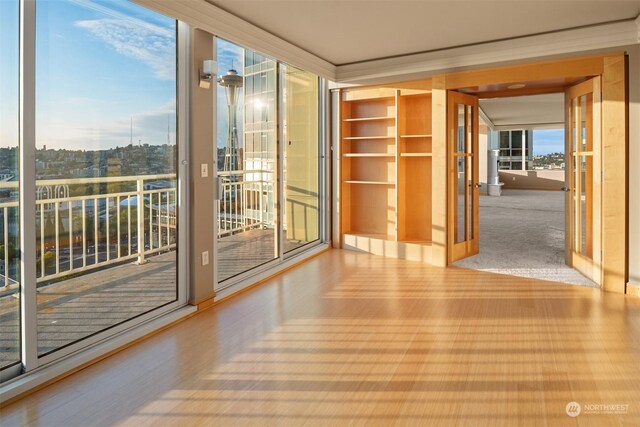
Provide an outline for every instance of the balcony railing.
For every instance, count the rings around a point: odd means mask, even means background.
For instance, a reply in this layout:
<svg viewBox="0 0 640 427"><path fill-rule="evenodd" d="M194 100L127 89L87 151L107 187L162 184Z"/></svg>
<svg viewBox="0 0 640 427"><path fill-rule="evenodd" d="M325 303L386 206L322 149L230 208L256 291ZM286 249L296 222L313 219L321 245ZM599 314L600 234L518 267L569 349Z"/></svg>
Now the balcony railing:
<svg viewBox="0 0 640 427"><path fill-rule="evenodd" d="M219 238L254 229L271 227L275 226L274 209L270 209L269 200L276 196L274 192L276 182L273 178L274 172L266 170L242 170L227 172L219 172L218 176L220 184L220 195L218 205L218 234Z"/></svg>
<svg viewBox="0 0 640 427"><path fill-rule="evenodd" d="M177 195L174 174L136 176L45 180L36 180L36 281L40 284L71 275L130 260L145 263L145 256L176 249L176 229ZM15 182L0 183L0 189L11 194L0 203L0 212L3 218L3 258L0 262L0 273L4 276L0 286L0 290L6 290L16 287L19 281L18 234L17 224L18 212L17 192L19 185Z"/></svg>
<svg viewBox="0 0 640 427"><path fill-rule="evenodd" d="M128 261L144 263L146 257L160 253L175 250L177 239L177 191L175 174L137 176L44 180L36 180L36 280L39 285L73 275ZM218 203L218 237L224 237L254 229L272 227L275 223L274 209L269 209L269 199L275 196L274 172L262 170L244 170L232 172L219 172L221 197ZM18 182L0 182L0 207L3 249L0 253L0 293L18 288L19 281Z"/></svg>

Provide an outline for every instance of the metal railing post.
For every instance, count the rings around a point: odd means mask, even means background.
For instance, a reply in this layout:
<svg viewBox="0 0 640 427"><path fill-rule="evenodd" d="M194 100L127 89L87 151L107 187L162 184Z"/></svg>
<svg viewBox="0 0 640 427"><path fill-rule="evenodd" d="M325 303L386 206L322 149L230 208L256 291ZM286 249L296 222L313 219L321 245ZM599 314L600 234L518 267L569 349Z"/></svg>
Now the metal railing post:
<svg viewBox="0 0 640 427"><path fill-rule="evenodd" d="M145 262L144 254L145 250L144 243L144 230L145 226L144 221L144 201L143 196L144 184L144 180L142 177L138 177L137 182L137 220L138 254L138 264L144 264Z"/></svg>

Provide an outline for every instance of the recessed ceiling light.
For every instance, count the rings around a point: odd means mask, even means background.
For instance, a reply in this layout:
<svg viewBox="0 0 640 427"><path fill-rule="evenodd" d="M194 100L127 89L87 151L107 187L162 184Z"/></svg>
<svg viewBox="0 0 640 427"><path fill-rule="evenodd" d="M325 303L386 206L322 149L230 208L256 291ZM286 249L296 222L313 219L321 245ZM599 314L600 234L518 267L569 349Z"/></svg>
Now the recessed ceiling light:
<svg viewBox="0 0 640 427"><path fill-rule="evenodd" d="M520 89L525 87L526 85L527 84L519 83L517 84L513 84L508 86L507 88L510 89Z"/></svg>

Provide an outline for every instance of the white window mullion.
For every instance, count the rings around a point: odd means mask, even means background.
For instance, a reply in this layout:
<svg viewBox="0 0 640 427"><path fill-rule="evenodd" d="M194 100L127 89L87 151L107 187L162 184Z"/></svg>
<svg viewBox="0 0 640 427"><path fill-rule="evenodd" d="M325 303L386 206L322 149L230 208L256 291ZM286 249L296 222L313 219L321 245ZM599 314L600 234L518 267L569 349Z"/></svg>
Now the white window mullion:
<svg viewBox="0 0 640 427"><path fill-rule="evenodd" d="M284 228L285 223L284 221L286 205L285 194L285 186L284 163L286 142L284 136L285 132L283 118L286 117L287 121L287 126L289 120L284 109L284 81L287 67L278 62L276 65L276 98L277 102L276 115L277 141L276 139L277 159L277 176L276 174L277 189L274 195L276 203L276 225L278 232L279 240L277 244L278 251L277 256L281 262L284 258L284 243L286 240L286 234Z"/></svg>
<svg viewBox="0 0 640 427"><path fill-rule="evenodd" d="M190 28L188 24L178 20L177 25L178 66L177 73L177 119L176 144L178 152L177 177L177 193L176 197L177 207L177 233L178 257L177 261L178 273L177 279L178 283L178 300L181 305L188 301L188 240L188 220L189 214L188 209L189 203L188 196L189 168L188 161L189 127L188 111L191 73Z"/></svg>
<svg viewBox="0 0 640 427"><path fill-rule="evenodd" d="M330 187L331 156L329 135L331 135L330 127L329 94L328 83L326 79L320 77L318 98L319 108L318 144L319 156L319 212L320 230L319 237L322 243L331 241L331 221L330 217L331 213Z"/></svg>
<svg viewBox="0 0 640 427"><path fill-rule="evenodd" d="M36 54L36 7L35 0L21 0L20 5L20 65L19 114L20 141L19 145L20 159L19 185L20 215L20 247L21 251L20 268L21 342L22 362L25 373L38 367L37 342L36 262L35 233L36 210L35 206L36 182L35 156L36 152L35 141L36 134L35 127L35 82L36 74L35 70Z"/></svg>

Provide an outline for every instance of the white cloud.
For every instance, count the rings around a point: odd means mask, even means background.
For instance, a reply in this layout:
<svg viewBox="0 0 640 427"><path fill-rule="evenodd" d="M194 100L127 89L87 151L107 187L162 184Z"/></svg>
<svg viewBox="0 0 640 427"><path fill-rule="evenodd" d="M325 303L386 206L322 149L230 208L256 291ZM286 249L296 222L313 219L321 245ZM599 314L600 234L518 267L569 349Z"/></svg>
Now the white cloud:
<svg viewBox="0 0 640 427"><path fill-rule="evenodd" d="M175 78L175 34L169 29L134 19L104 18L104 19L76 21L75 26L86 30L106 43L119 53L125 56L139 61L145 64L151 69L154 76L160 80L171 80Z"/></svg>

